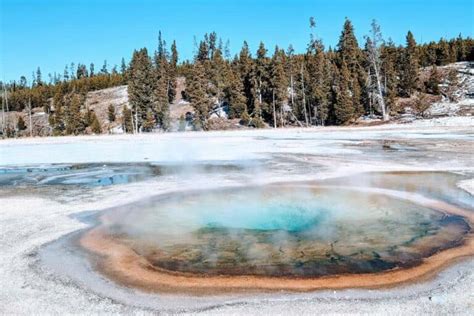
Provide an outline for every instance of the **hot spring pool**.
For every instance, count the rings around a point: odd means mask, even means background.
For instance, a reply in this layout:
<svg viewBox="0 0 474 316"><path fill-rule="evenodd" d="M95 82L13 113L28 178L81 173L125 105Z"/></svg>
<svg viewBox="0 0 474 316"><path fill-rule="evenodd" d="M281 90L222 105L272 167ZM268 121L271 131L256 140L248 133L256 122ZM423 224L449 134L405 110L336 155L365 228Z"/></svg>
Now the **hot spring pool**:
<svg viewBox="0 0 474 316"><path fill-rule="evenodd" d="M334 275L368 273L413 266L435 253L462 244L463 236L471 230L468 224L461 216L451 215L409 201L384 194L328 186L314 185L306 186L271 185L260 187L236 188L203 192L179 193L120 207L106 212L101 227L107 239L126 247L142 258L156 270L203 276L239 275L301 277L314 277Z"/></svg>

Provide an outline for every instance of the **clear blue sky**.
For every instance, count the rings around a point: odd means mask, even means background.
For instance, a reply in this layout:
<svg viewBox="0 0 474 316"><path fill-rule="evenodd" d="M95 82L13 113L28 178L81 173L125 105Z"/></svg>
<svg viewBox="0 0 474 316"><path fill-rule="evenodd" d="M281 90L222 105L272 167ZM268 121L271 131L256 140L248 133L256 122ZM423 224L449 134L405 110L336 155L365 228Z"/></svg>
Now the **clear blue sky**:
<svg viewBox="0 0 474 316"><path fill-rule="evenodd" d="M0 54L0 80L13 80L25 75L30 82L32 71L40 66L45 80L48 73L58 72L62 74L65 64L94 62L98 70L106 58L109 65L119 64L122 56L129 60L133 49L143 47L154 50L156 46L158 30L169 43L176 38L181 60L193 57L193 37L201 38L205 32L216 31L224 40L229 39L232 53L238 52L244 40L248 41L253 52L262 39L271 52L276 43L286 48L291 42L298 53L306 48L309 36L309 17L314 16L317 23L317 33L327 45L335 46L346 16L352 20L359 40L369 29L371 20L375 18L381 25L384 37L390 37L397 43L403 43L406 32L411 29L418 41L437 40L441 37L454 37L461 33L465 36L473 36L474 0L289 0L283 1L273 0L202 0L190 1L105 0L101 1L73 0L0 0Z"/></svg>

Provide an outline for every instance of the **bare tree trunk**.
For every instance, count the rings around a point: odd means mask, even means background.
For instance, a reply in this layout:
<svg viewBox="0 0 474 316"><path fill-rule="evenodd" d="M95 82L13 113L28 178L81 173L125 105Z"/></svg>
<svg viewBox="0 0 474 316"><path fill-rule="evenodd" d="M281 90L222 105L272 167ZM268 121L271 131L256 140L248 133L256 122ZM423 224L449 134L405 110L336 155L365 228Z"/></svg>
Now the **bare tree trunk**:
<svg viewBox="0 0 474 316"><path fill-rule="evenodd" d="M9 112L8 97L8 90L6 90L5 93L6 111L7 113ZM8 120L8 117L7 118Z"/></svg>
<svg viewBox="0 0 474 316"><path fill-rule="evenodd" d="M137 135L139 131L138 130L138 113L136 109L135 114L135 125L136 123L135 128L135 132Z"/></svg>
<svg viewBox="0 0 474 316"><path fill-rule="evenodd" d="M302 89L303 104L304 114L306 126L308 126L308 118L306 106L305 92L304 75L303 68L303 64L301 67Z"/></svg>
<svg viewBox="0 0 474 316"><path fill-rule="evenodd" d="M5 105L6 101L5 100L6 94L6 90L4 87L4 93L2 97L3 97L2 108L2 136L5 136Z"/></svg>
<svg viewBox="0 0 474 316"><path fill-rule="evenodd" d="M296 116L293 111L289 112L291 113L293 117L296 121L297 123L300 127L304 127L304 125L300 122Z"/></svg>
<svg viewBox="0 0 474 316"><path fill-rule="evenodd" d="M134 119L134 115L132 109L131 112L131 119L132 129L132 133L135 134L135 130ZM126 129L125 130L126 132Z"/></svg>
<svg viewBox="0 0 474 316"><path fill-rule="evenodd" d="M33 137L33 133L32 116L32 112L31 97L29 97L28 107L29 113L29 125L30 133L30 137Z"/></svg>
<svg viewBox="0 0 474 316"><path fill-rule="evenodd" d="M284 119L283 115L284 111L283 110L283 106L280 107L280 112L281 126L284 127Z"/></svg>
<svg viewBox="0 0 474 316"><path fill-rule="evenodd" d="M380 67L381 62L380 59L380 45L383 41L382 35L380 31L380 27L374 19L371 25L372 27L371 31L372 39L368 38L368 42L369 60L374 71L376 88L377 100L381 108L383 119L385 121L389 119L383 94L382 86L382 82ZM369 77L370 79L370 72Z"/></svg>
<svg viewBox="0 0 474 316"><path fill-rule="evenodd" d="M293 108L294 106L294 87L293 80L293 76L291 73L290 77L291 93L291 104Z"/></svg>
<svg viewBox="0 0 474 316"><path fill-rule="evenodd" d="M383 120L386 121L389 119L388 114L386 110L386 106L385 101L383 95L381 83L379 70L376 64L375 66L374 64L376 79L378 94L379 101L382 109L382 112Z"/></svg>
<svg viewBox="0 0 474 316"><path fill-rule="evenodd" d="M275 93L273 90L273 103L272 101L273 107L273 114L274 124L274 128L276 128L277 127L276 122L276 114L275 99Z"/></svg>
<svg viewBox="0 0 474 316"><path fill-rule="evenodd" d="M8 101L8 90L6 89L4 89L4 96L5 104L7 115L6 117L4 111L4 122L3 120L4 128L4 134L7 128L8 122L8 114L9 110Z"/></svg>

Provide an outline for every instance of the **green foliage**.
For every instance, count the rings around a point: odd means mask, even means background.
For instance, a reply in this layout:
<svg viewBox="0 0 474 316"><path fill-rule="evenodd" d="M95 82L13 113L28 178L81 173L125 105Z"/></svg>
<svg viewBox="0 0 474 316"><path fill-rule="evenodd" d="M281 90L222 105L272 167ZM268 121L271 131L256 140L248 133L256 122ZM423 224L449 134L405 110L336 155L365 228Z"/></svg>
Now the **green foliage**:
<svg viewBox="0 0 474 316"><path fill-rule="evenodd" d="M448 70L447 79L447 85L445 93L451 102L455 102L457 99L455 92L459 86L459 82L458 77L457 70L453 69Z"/></svg>
<svg viewBox="0 0 474 316"><path fill-rule="evenodd" d="M202 128L206 130L207 121L209 117L209 113L211 109L211 101L207 93L208 82L205 74L205 70L201 62L197 61L194 65L193 70L191 77L187 81L186 91L190 101L195 110L197 120Z"/></svg>
<svg viewBox="0 0 474 316"><path fill-rule="evenodd" d="M49 122L51 126L53 131L53 135L57 136L62 135L65 129L64 114L64 109L63 111L64 103L64 97L61 90L59 88L58 90L53 97L53 101L54 111L49 117Z"/></svg>
<svg viewBox="0 0 474 316"><path fill-rule="evenodd" d="M438 68L434 65L433 65L430 71L429 77L425 85L426 92L433 94L438 95L440 94L440 90L439 85L441 82L441 75L437 69Z"/></svg>
<svg viewBox="0 0 474 316"><path fill-rule="evenodd" d="M264 128L265 126L263 119L262 120L261 116L257 116L252 119L251 124L252 125L256 128Z"/></svg>
<svg viewBox="0 0 474 316"><path fill-rule="evenodd" d="M228 100L229 108L229 118L237 118L241 117L246 110L247 106L247 100L244 93L244 89L241 81L237 73L233 69L229 69L228 74L227 81L227 85L224 91L225 98Z"/></svg>
<svg viewBox="0 0 474 316"><path fill-rule="evenodd" d="M271 62L270 88L272 92L272 103L274 102L277 115L275 116L280 117L280 123L283 119L284 114L283 109L288 100L288 78L285 73L284 66L285 60L285 52L276 47ZM261 116L261 112L254 110L254 114L257 116Z"/></svg>
<svg viewBox="0 0 474 316"><path fill-rule="evenodd" d="M95 113L93 112L92 111L91 118L92 120L91 125L91 129L94 134L101 134L102 132L102 128L100 123Z"/></svg>
<svg viewBox="0 0 474 316"><path fill-rule="evenodd" d="M132 112L125 104L122 109L123 116L122 121L122 126L125 133L133 133L132 114Z"/></svg>
<svg viewBox="0 0 474 316"><path fill-rule="evenodd" d="M426 111L430 106L430 103L427 98L425 94L421 93L416 97L414 105L414 109L417 115L424 116Z"/></svg>
<svg viewBox="0 0 474 316"><path fill-rule="evenodd" d="M406 46L402 61L402 69L400 85L401 95L408 97L413 94L417 87L418 81L418 71L419 67L417 45L415 40L413 34L409 31L406 38Z"/></svg>
<svg viewBox="0 0 474 316"><path fill-rule="evenodd" d="M240 120L240 124L246 126L248 126L250 123L251 118L247 111L244 111L241 115Z"/></svg>
<svg viewBox="0 0 474 316"><path fill-rule="evenodd" d="M354 108L353 99L351 95L350 86L350 74L345 62L343 60L341 69L339 73L337 83L336 98L336 102L334 106L335 112L335 117L336 123L341 124L345 124L352 119L355 111Z"/></svg>
<svg viewBox="0 0 474 316"><path fill-rule="evenodd" d="M365 84L366 80L366 71L362 68L363 60L362 50L359 47L355 34L353 26L350 20L346 18L338 43L337 60L341 72L345 62L348 72L348 88L350 92L352 100L352 104L350 109L345 110L346 113L352 112L351 115L358 114L362 114L364 110L363 105L362 88Z"/></svg>
<svg viewBox="0 0 474 316"><path fill-rule="evenodd" d="M137 113L137 121L138 128L141 128L148 112L153 110L155 106L154 103L154 92L155 88L154 81L154 73L151 61L146 48L143 48L134 52L130 65L130 75L128 85L128 90L129 102L133 111Z"/></svg>
<svg viewBox="0 0 474 316"><path fill-rule="evenodd" d="M109 122L114 122L116 119L115 107L111 104L109 104L108 109L108 118Z"/></svg>
<svg viewBox="0 0 474 316"><path fill-rule="evenodd" d="M156 124L155 117L151 109L147 113L145 121L143 123L143 130L146 132L150 132L154 129Z"/></svg>
<svg viewBox="0 0 474 316"><path fill-rule="evenodd" d="M66 110L65 125L66 129L65 130L66 134L70 134L77 135L83 133L86 127L82 118L81 110L82 102L82 97L77 94L73 94L67 96L64 101L66 102L66 107L65 105Z"/></svg>
<svg viewBox="0 0 474 316"><path fill-rule="evenodd" d="M194 61L185 61L179 64L176 44L173 40L169 53L160 31L157 50L151 59L146 48L135 51L128 66L123 57L118 71L115 67L109 70L106 60L98 73L92 63L88 68L82 63L69 63L62 74L44 76L39 68L34 71L31 85L23 75L19 80L0 84L7 90L9 111L23 111L31 102L32 108L41 108L48 114L52 135L81 134L94 125L100 131L100 124L95 123L93 112L83 108L86 94L91 91L127 84L130 108L123 108L122 123L126 132L132 132L134 118L137 113L138 130L149 130L151 111L155 126L159 126L165 130L169 129L169 106L176 98L177 76L186 76L185 99L190 101L196 112L196 125L206 128L209 112L213 104L227 105L229 118L241 118L244 125L258 125L256 121L271 124L276 120L279 125L294 124L298 121L316 125L345 124L360 115L371 113L370 91L367 84L370 71L367 55L360 47L351 21L346 18L336 49L326 49L314 33L316 22L311 19L311 36L307 52L297 55L290 45L287 51L277 48L271 58L267 56L267 49L262 41L253 58L248 45L245 41L239 53L232 61L228 50L214 32L205 35L199 43ZM460 36L418 45L412 33L408 32L405 46L396 46L391 40L381 46L380 65L383 81L383 94L388 108L396 112L397 98L417 95L422 90L432 94L442 94L455 101L458 84L456 72L450 72L446 78L442 78L436 68L432 67L428 80L421 85L418 74L421 67L474 60L474 39ZM108 116L110 123L117 119L114 107L109 107ZM275 104L275 119L272 105Z"/></svg>
<svg viewBox="0 0 474 316"><path fill-rule="evenodd" d="M27 127L25 122L22 116L19 116L17 123L17 129L20 131L22 131L26 129Z"/></svg>
<svg viewBox="0 0 474 316"><path fill-rule="evenodd" d="M382 50L381 55L382 63L381 68L382 74L385 79L385 101L387 106L388 112L395 111L395 103L397 95L398 80L398 76L396 67L398 54L398 51L393 42L389 40L389 42L382 46Z"/></svg>

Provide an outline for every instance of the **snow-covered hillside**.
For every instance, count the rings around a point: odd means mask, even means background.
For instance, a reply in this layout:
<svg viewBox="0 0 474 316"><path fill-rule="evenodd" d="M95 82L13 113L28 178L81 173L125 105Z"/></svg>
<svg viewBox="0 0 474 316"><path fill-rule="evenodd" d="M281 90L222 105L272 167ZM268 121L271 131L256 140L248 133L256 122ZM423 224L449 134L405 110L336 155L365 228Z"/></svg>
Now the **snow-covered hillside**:
<svg viewBox="0 0 474 316"><path fill-rule="evenodd" d="M428 110L427 114L434 117L441 116L469 116L474 115L474 63L470 62L461 62L453 64L442 67L438 67L442 70L456 69L458 74L459 88L453 93L457 100L455 102L451 102L446 96L442 96L441 101L433 103Z"/></svg>

